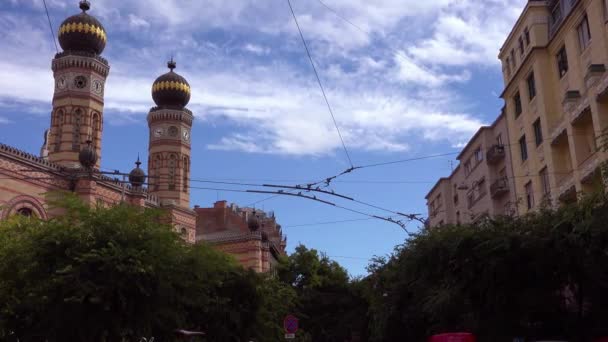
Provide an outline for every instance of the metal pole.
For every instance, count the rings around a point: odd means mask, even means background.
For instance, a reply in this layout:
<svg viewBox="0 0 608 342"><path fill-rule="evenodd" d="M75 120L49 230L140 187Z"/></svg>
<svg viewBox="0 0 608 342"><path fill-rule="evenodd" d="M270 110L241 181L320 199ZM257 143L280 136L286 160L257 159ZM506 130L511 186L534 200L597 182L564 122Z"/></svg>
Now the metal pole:
<svg viewBox="0 0 608 342"><path fill-rule="evenodd" d="M125 200L125 195L126 179L126 175L124 174L122 175L123 179L123 182L121 186L122 186L121 202L124 202Z"/></svg>

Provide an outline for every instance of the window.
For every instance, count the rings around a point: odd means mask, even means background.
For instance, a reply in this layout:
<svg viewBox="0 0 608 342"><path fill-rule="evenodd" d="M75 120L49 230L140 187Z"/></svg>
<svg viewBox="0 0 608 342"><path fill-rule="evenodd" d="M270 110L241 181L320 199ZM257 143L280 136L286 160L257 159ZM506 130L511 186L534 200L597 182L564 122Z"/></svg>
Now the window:
<svg viewBox="0 0 608 342"><path fill-rule="evenodd" d="M459 225L461 224L460 213L458 210L456 213L456 224Z"/></svg>
<svg viewBox="0 0 608 342"><path fill-rule="evenodd" d="M175 154L171 154L169 158L168 167L169 165L169 172L168 177L169 179L168 190L175 190L176 185L175 184L176 178L175 180L176 173L177 161L177 157Z"/></svg>
<svg viewBox="0 0 608 342"><path fill-rule="evenodd" d="M535 136L535 140L536 146L538 146L542 144L543 140L541 125L540 118L539 118L534 122L533 127L533 128Z"/></svg>
<svg viewBox="0 0 608 342"><path fill-rule="evenodd" d="M496 142L498 146L503 146L502 136L500 133L496 138Z"/></svg>
<svg viewBox="0 0 608 342"><path fill-rule="evenodd" d="M520 139L519 141L521 157L522 162L526 161L528 158L528 154L527 149L526 138L524 134Z"/></svg>
<svg viewBox="0 0 608 342"><path fill-rule="evenodd" d="M517 92L513 99L515 108L515 115L516 119L522 112L522 108L521 99L519 92Z"/></svg>
<svg viewBox="0 0 608 342"><path fill-rule="evenodd" d="M561 79L567 72L568 70L568 61L565 46L563 46L559 51L556 57L558 69L558 73Z"/></svg>
<svg viewBox="0 0 608 342"><path fill-rule="evenodd" d="M33 217L34 215L32 209L25 207L17 210L17 214L26 217Z"/></svg>
<svg viewBox="0 0 608 342"><path fill-rule="evenodd" d="M540 178L543 196L546 197L550 195L550 186L547 168L547 166L540 171Z"/></svg>
<svg viewBox="0 0 608 342"><path fill-rule="evenodd" d="M521 37L519 37L519 48L520 56L523 56L524 52L524 45L523 38Z"/></svg>
<svg viewBox="0 0 608 342"><path fill-rule="evenodd" d="M467 203L469 208L471 208L473 205L474 196L473 191L469 191L467 194Z"/></svg>
<svg viewBox="0 0 608 342"><path fill-rule="evenodd" d="M470 160L467 160L465 163L464 167L465 169L465 176L468 176L471 172L471 164Z"/></svg>
<svg viewBox="0 0 608 342"><path fill-rule="evenodd" d="M588 45L589 45L591 38L590 30L587 16L585 14L585 16L577 28L577 30L581 51L585 50Z"/></svg>
<svg viewBox="0 0 608 342"><path fill-rule="evenodd" d="M515 55L515 51L513 48L510 53L511 60L513 69L515 70L516 62Z"/></svg>
<svg viewBox="0 0 608 342"><path fill-rule="evenodd" d="M480 198L486 195L487 192L485 179L481 179L478 183L477 185L478 189L478 198Z"/></svg>
<svg viewBox="0 0 608 342"><path fill-rule="evenodd" d="M483 154L480 146L479 148L474 151L475 160L479 163L479 162L483 161Z"/></svg>
<svg viewBox="0 0 608 342"><path fill-rule="evenodd" d="M507 179L506 168L507 167L503 168L499 171L499 179L503 179L505 180Z"/></svg>
<svg viewBox="0 0 608 342"><path fill-rule="evenodd" d="M535 79L533 71L528 78L527 81L529 95L529 99L531 100L536 96Z"/></svg>
<svg viewBox="0 0 608 342"><path fill-rule="evenodd" d="M525 186L526 200L527 208L531 210L534 205L534 203L533 190L532 183L530 180Z"/></svg>
<svg viewBox="0 0 608 342"><path fill-rule="evenodd" d="M453 192L454 194L453 199L454 205L458 205L459 201L458 189L456 184L454 184L453 187Z"/></svg>
<svg viewBox="0 0 608 342"><path fill-rule="evenodd" d="M530 36L529 29L526 27L524 31L525 43L527 45L531 44L530 43Z"/></svg>
<svg viewBox="0 0 608 342"><path fill-rule="evenodd" d="M510 76L511 72L511 61L510 57L507 57L506 60L506 65L507 75Z"/></svg>

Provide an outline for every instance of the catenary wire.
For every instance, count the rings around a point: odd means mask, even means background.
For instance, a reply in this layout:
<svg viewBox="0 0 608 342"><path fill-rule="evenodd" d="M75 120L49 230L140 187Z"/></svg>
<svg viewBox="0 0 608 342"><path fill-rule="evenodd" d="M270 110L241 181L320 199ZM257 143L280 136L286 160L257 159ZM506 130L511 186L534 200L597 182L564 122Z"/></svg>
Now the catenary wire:
<svg viewBox="0 0 608 342"><path fill-rule="evenodd" d="M43 2L46 14L48 21L50 32L53 42L57 55L58 53L59 55L59 51L56 40L55 39L55 34L50 17L48 9L46 2L46 0L43 0Z"/></svg>
<svg viewBox="0 0 608 342"><path fill-rule="evenodd" d="M332 108L328 99L326 93L315 65L311 54L301 29L294 11L290 0L287 0L290 10L299 33L303 44L317 80L322 93L324 99L326 103L330 114L337 132L342 144L344 151L349 163L352 167L354 166L347 148L338 125L333 112Z"/></svg>

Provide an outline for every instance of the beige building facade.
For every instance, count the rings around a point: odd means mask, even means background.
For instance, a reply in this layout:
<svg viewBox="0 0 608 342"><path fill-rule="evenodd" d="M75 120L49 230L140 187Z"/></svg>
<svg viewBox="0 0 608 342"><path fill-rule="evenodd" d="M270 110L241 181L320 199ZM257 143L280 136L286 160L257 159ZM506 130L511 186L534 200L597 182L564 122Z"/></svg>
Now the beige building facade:
<svg viewBox="0 0 608 342"><path fill-rule="evenodd" d="M505 101L505 107L497 121L503 121L505 126L501 134L505 155L505 179L504 184L493 182L489 192L509 192L509 202L501 203L492 196L480 198L481 204L472 206L473 214L487 213L491 215L502 214L498 206L505 205L504 214L524 214L544 206L554 207L576 201L580 194L588 193L603 186L600 166L608 157L601 147L602 135L608 127L608 74L605 69L608 59L608 0L562 0L540 1L529 0L499 53L505 86L501 96ZM433 216L438 193L446 191L446 179L441 179L427 196L430 226L458 223L457 217L450 213L458 211L453 203L444 201L445 216ZM464 167L461 159L480 136L478 132L459 157L461 165L449 179L457 178ZM488 169L490 179L503 169L499 166Z"/></svg>
<svg viewBox="0 0 608 342"><path fill-rule="evenodd" d="M525 213L543 206L556 206L577 200L578 194L589 192L601 186L600 163L606 159L606 154L599 147L599 137L608 126L608 74L605 70L608 59L608 36L606 31L607 7L606 0L561 0L557 1L529 1L527 5L501 50L499 56L502 62L505 87L502 96L506 101L508 123L516 190L521 196L519 211Z"/></svg>
<svg viewBox="0 0 608 342"><path fill-rule="evenodd" d="M510 153L506 144L508 132L504 111L491 126L481 127L458 156L459 164L449 177L440 179L426 196L429 210L429 226L433 227L448 224L456 224L473 222L486 216L509 215L515 214L516 208L516 195L514 187Z"/></svg>

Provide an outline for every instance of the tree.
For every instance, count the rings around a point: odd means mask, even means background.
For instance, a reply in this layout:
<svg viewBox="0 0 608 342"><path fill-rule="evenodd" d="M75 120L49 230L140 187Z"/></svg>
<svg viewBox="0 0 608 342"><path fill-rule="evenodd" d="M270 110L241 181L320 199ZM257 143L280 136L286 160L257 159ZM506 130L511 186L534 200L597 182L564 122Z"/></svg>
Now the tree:
<svg viewBox="0 0 608 342"><path fill-rule="evenodd" d="M369 266L366 297L370 306L370 341L422 340L435 333L466 330L476 333L482 341L510 341L516 336L534 339L565 339L573 341L589 341L594 337L608 334L604 320L608 310L608 225L608 199L604 192L580 199L577 203L554 210L546 210L516 218L499 218L475 224L444 227L420 232L398 247L391 258L377 260Z"/></svg>
<svg viewBox="0 0 608 342"><path fill-rule="evenodd" d="M298 296L296 314L300 319L302 329L309 339L313 341L342 341L349 340L353 331L360 330L365 333L365 327L361 322L366 310L366 304L357 294L345 269L336 262L313 249L307 249L304 245L299 245L294 252L280 267L278 273L281 281L294 287Z"/></svg>
<svg viewBox="0 0 608 342"><path fill-rule="evenodd" d="M14 334L24 341L106 341L137 340L143 336L155 336L157 340L171 340L172 332L179 328L205 331L212 341L238 341L251 337L260 300L255 276L239 267L231 258L204 245L188 245L167 225L162 224L162 212L121 205L109 208L89 208L73 197L68 196L56 203L66 214L47 221L41 221L34 218L16 218L0 223L0 334Z"/></svg>

